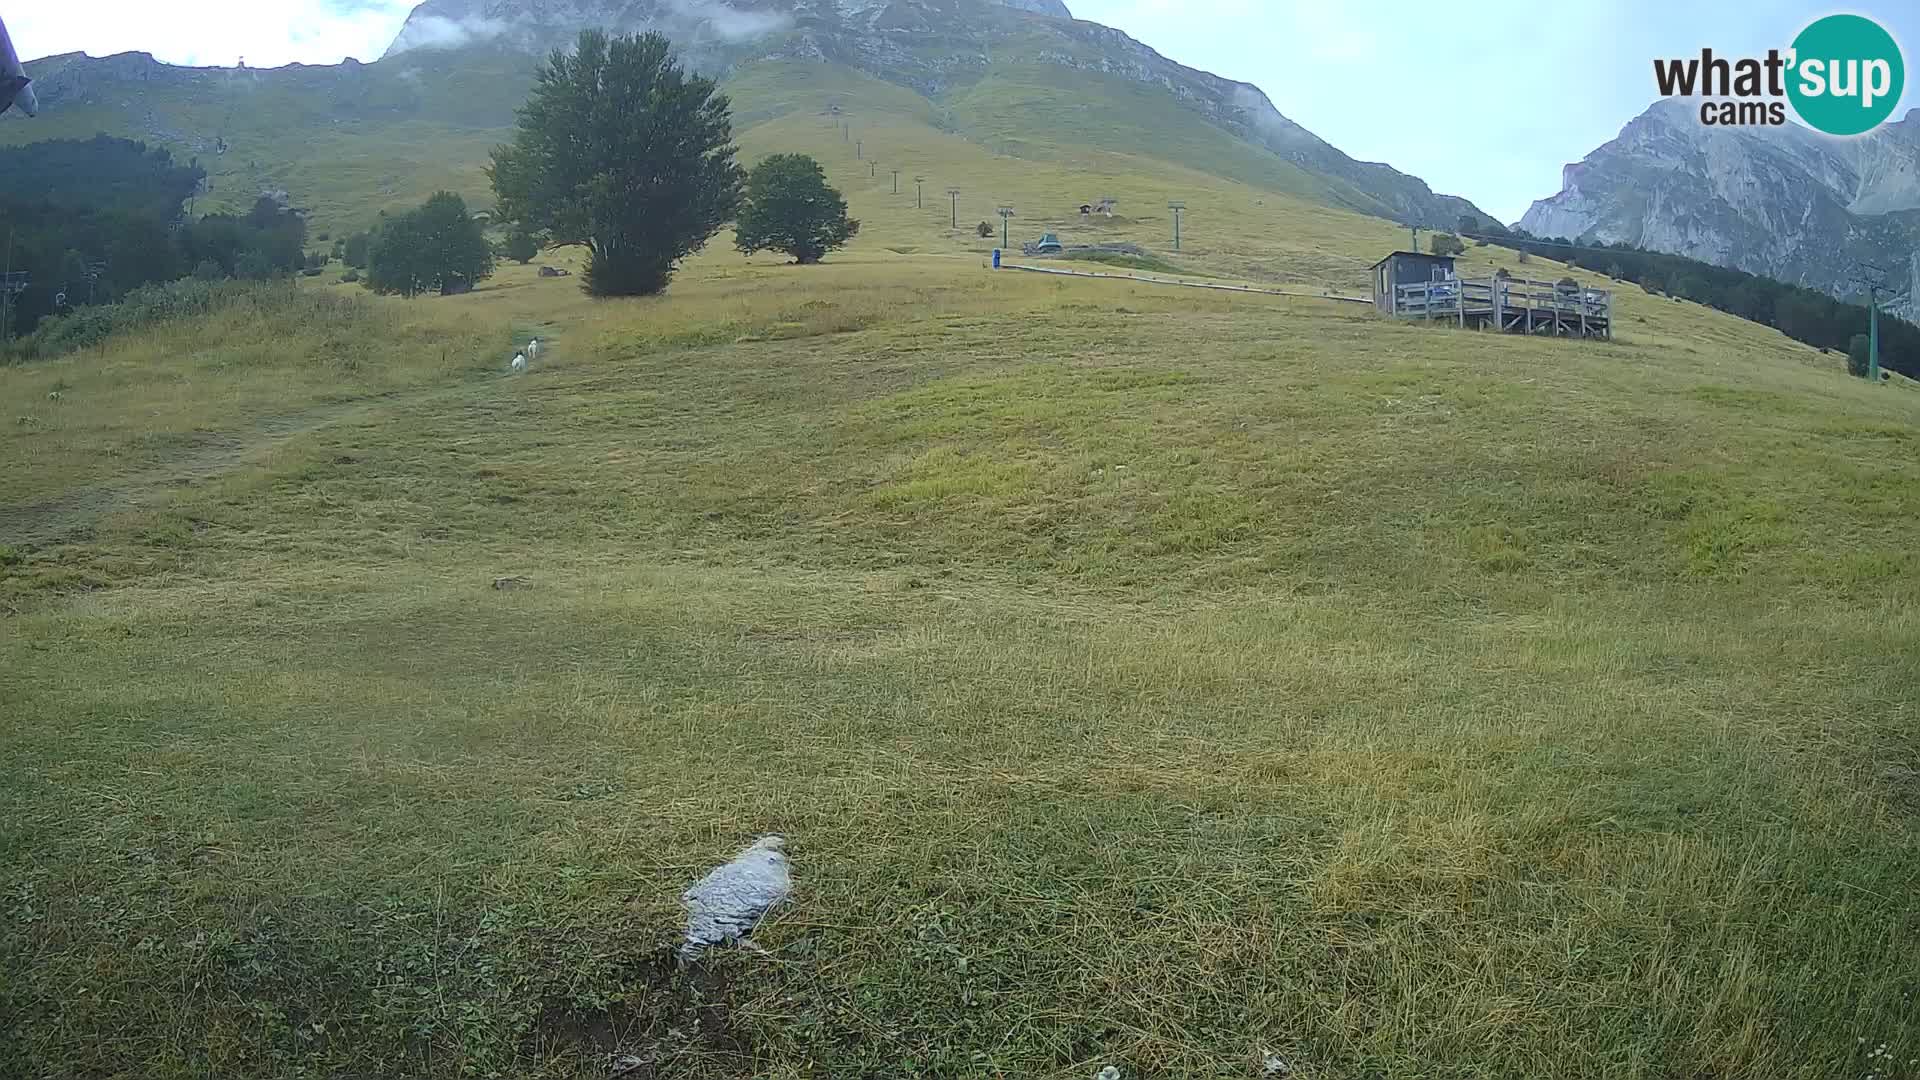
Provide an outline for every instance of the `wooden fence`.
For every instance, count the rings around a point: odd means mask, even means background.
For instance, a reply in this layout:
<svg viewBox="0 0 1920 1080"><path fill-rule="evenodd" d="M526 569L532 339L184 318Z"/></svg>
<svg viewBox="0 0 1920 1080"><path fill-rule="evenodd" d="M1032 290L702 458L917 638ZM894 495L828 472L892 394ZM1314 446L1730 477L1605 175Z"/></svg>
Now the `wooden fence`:
<svg viewBox="0 0 1920 1080"><path fill-rule="evenodd" d="M1395 285L1390 313L1400 319L1453 322L1462 327L1491 328L1502 332L1611 339L1612 291L1543 281L1499 277L1486 279L1458 279Z"/></svg>

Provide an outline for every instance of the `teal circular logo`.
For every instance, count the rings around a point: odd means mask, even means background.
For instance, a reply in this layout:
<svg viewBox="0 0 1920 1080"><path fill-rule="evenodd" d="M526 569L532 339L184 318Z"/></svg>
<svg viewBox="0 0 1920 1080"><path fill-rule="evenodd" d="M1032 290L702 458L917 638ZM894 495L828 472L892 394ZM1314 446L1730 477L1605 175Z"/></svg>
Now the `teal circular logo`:
<svg viewBox="0 0 1920 1080"><path fill-rule="evenodd" d="M1823 17L1808 26L1794 39L1792 69L1786 90L1795 111L1809 127L1832 135L1851 136L1866 133L1890 117L1904 91L1904 65L1901 51L1891 35L1875 21L1856 15L1842 14Z"/></svg>

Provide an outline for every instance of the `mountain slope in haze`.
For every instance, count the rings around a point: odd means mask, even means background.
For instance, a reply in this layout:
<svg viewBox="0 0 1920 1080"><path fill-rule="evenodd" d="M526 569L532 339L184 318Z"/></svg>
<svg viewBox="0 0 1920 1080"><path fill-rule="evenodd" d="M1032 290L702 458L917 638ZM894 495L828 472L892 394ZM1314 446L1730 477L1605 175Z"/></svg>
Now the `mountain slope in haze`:
<svg viewBox="0 0 1920 1080"><path fill-rule="evenodd" d="M1178 65L1117 30L1075 19L1058 0L772 0L732 4L711 0L431 0L414 11L380 62L258 70L174 68L142 55L53 57L28 65L48 109L38 126L0 116L0 142L108 131L224 159L211 167L217 198L252 196L255 184L330 190L349 172L355 189L397 199L422 187L421 177L446 177L456 160L474 170L510 126L538 54L567 42L583 27L666 31L699 70L725 75L759 64L835 64L911 90L933 104L941 128L1012 154L1074 158L1081 148L1165 159L1271 190L1395 220L1449 227L1473 206L1384 165L1356 161L1281 115L1259 89ZM738 110L766 115L769 103L738 97ZM244 153L245 170L223 160Z"/></svg>
<svg viewBox="0 0 1920 1080"><path fill-rule="evenodd" d="M1627 124L1618 137L1564 170L1562 192L1534 203L1519 224L1534 235L1623 243L1734 267L1852 299L1861 299L1856 279L1868 262L1891 269L1898 290L1920 279L1920 110L1855 140L1828 137L1793 124L1778 128L1707 127L1699 124L1693 105L1667 98ZM1915 309L1910 300L1894 309L1911 316Z"/></svg>

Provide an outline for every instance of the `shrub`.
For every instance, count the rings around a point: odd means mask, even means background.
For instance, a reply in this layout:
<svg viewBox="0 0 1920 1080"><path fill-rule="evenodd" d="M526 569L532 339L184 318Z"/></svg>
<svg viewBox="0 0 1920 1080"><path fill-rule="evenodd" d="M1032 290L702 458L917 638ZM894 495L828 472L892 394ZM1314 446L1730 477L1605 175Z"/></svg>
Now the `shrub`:
<svg viewBox="0 0 1920 1080"><path fill-rule="evenodd" d="M1447 233L1437 233L1430 239L1430 249L1435 256L1449 256L1462 254L1467 250L1464 244L1457 236Z"/></svg>
<svg viewBox="0 0 1920 1080"><path fill-rule="evenodd" d="M1848 348L1848 370L1850 374L1859 377L1867 377L1870 369L1871 340L1869 335L1862 333L1852 335Z"/></svg>
<svg viewBox="0 0 1920 1080"><path fill-rule="evenodd" d="M531 232L522 227L516 227L509 235L503 248L504 255L523 266L539 254L539 244Z"/></svg>
<svg viewBox="0 0 1920 1080"><path fill-rule="evenodd" d="M994 234L994 228L990 223L983 221L976 228L977 235L982 238L991 238Z"/></svg>
<svg viewBox="0 0 1920 1080"><path fill-rule="evenodd" d="M194 268L192 276L196 279L203 281L215 281L223 279L226 275L218 262L210 259L203 259Z"/></svg>
<svg viewBox="0 0 1920 1080"><path fill-rule="evenodd" d="M226 280L212 281L193 277L135 288L117 303L90 306L43 320L34 333L14 343L9 356L21 360L45 359L101 344L115 334L143 329L161 323L203 314L243 299L256 299L291 290L285 283L255 283Z"/></svg>
<svg viewBox="0 0 1920 1080"><path fill-rule="evenodd" d="M359 270L355 268L350 268L341 275L340 280L343 283L355 283L361 281L361 276Z"/></svg>

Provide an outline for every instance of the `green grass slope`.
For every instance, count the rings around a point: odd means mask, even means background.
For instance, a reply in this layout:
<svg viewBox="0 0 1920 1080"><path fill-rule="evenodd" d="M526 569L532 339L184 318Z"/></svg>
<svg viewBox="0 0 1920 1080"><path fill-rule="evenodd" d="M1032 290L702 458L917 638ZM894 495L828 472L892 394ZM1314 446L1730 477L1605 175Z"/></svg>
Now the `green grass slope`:
<svg viewBox="0 0 1920 1080"><path fill-rule="evenodd" d="M220 316L0 374L5 471L0 520L0 1056L28 1076L363 1075L605 1077L622 1054L641 1059L634 1075L706 1077L1253 1076L1272 1053L1300 1076L1897 1076L1920 1051L1920 926L1909 894L1920 875L1920 585L1910 528L1920 513L1920 392L1868 386L1770 330L1633 290L1620 298L1620 341L1572 344L1389 323L1356 306L985 271L976 240L865 172L848 150L828 163L867 225L851 249L814 268L711 249L660 299L602 304L517 266L468 296L400 303L308 281L281 317ZM1128 206L1191 180L1196 267L1307 283L1363 266L1398 237L1385 223L1192 173L1092 173L998 156L900 111L869 129L886 154L969 191L1020 200L1030 227L1070 192L1112 184ZM681 888L764 832L788 837L798 892L744 951L673 967ZM748 131L752 153L826 144L832 121L798 105ZM527 377L503 375L512 344L538 332L552 346Z"/></svg>
<svg viewBox="0 0 1920 1080"><path fill-rule="evenodd" d="M436 189L455 189L478 207L492 204L482 170L490 148L510 137L513 111L530 85L536 58L504 50L407 53L375 64L263 71L166 68L132 55L97 64L63 57L34 64L36 77L50 85L47 108L35 119L0 114L0 143L109 134L167 146L182 160L195 156L209 172L209 191L196 210L243 209L263 190L285 189L297 205L311 207L315 231L346 231L369 226L379 211L415 205ZM1024 159L1085 175L1152 177L1174 192L1222 183L1347 209L1392 216L1380 203L1339 178L1317 175L1200 118L1167 92L1106 74L1040 64L1016 52L931 97L838 64L769 59L739 65L725 80L742 142L751 149L758 126L833 109L892 164L932 168L938 159L909 160L899 138L903 127L917 139L953 136L995 156ZM1073 195L1076 205L1105 191Z"/></svg>

